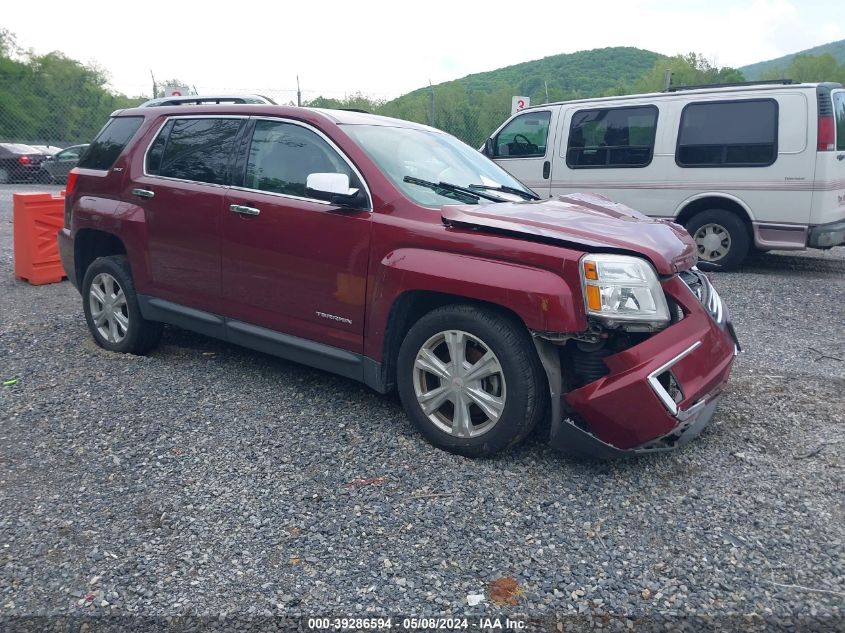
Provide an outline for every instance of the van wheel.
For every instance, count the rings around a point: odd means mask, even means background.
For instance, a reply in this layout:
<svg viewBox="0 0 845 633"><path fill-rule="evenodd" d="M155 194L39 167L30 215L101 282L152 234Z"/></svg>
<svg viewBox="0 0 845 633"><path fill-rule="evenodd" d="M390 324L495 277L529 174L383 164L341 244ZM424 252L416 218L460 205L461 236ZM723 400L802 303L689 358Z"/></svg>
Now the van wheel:
<svg viewBox="0 0 845 633"><path fill-rule="evenodd" d="M141 314L127 258L122 255L97 258L88 268L83 279L82 290L83 308L87 324L96 343L101 347L110 351L143 355L157 344L162 334L163 323L145 320Z"/></svg>
<svg viewBox="0 0 845 633"><path fill-rule="evenodd" d="M686 223L685 227L692 237L696 244L699 260L717 265L724 270L734 270L739 266L749 251L750 243L750 237L747 228L741 219L731 212L720 209L709 209L697 213Z"/></svg>
<svg viewBox="0 0 845 633"><path fill-rule="evenodd" d="M397 380L400 398L411 421L429 442L444 450L469 457L488 456L514 446L527 436L543 414L546 391L543 387L543 372L528 333L523 324L506 312L463 305L451 305L434 310L423 317L410 329L401 346L398 359Z"/></svg>

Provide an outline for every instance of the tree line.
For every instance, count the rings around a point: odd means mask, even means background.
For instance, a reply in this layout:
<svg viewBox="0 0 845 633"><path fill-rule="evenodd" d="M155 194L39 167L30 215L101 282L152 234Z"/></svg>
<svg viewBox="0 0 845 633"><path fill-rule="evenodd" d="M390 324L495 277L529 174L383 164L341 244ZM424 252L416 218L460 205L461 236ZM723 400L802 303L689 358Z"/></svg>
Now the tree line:
<svg viewBox="0 0 845 633"><path fill-rule="evenodd" d="M592 97L653 92L663 90L665 70L672 70L672 85L695 85L744 81L742 71L732 68L718 67L697 53L667 57L639 49L619 47L554 56L420 89L389 101L373 99L361 91L341 99L318 97L303 104L314 107L358 109L431 125L449 132L476 147L509 116L512 95L529 95L533 104ZM138 105L145 97L128 97L110 90L106 72L97 66L83 64L58 52L39 55L21 48L9 31L0 29L0 140L59 145L90 141L113 110ZM792 79L796 81L836 81L845 83L845 66L829 54L796 56L786 68L769 68L760 79Z"/></svg>
<svg viewBox="0 0 845 633"><path fill-rule="evenodd" d="M92 65L85 65L58 52L39 55L21 48L9 31L0 29L0 141L21 142L62 146L91 141L113 110L137 105L143 98L131 98L112 92L107 85L108 78L106 72Z"/></svg>

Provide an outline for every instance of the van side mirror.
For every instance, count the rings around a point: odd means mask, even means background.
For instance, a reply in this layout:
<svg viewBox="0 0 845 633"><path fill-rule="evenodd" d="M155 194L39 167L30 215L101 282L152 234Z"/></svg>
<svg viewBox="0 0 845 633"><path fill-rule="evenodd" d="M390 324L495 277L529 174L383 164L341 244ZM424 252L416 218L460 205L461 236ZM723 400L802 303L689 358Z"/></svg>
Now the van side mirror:
<svg viewBox="0 0 845 633"><path fill-rule="evenodd" d="M494 139L492 137L485 139L484 147L482 153L486 156L491 158L496 156L496 148Z"/></svg>
<svg viewBox="0 0 845 633"><path fill-rule="evenodd" d="M306 194L316 199L324 200L336 205L354 208L361 208L366 206L366 196L357 188L351 188L348 174L339 173L310 173L306 179Z"/></svg>

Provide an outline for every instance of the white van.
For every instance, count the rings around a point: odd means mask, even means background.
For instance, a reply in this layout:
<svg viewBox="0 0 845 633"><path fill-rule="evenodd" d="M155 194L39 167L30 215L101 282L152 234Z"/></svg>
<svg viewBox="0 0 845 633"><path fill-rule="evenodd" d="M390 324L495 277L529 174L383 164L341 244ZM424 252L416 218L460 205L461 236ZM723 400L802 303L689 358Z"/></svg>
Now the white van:
<svg viewBox="0 0 845 633"><path fill-rule="evenodd" d="M697 242L700 259L728 269L736 267L750 250L829 248L845 242L845 91L839 83L793 84L783 81L681 89L664 93L596 98L534 106L512 116L486 141L483 152L544 198L577 191L596 192L655 217L671 218L685 226Z"/></svg>

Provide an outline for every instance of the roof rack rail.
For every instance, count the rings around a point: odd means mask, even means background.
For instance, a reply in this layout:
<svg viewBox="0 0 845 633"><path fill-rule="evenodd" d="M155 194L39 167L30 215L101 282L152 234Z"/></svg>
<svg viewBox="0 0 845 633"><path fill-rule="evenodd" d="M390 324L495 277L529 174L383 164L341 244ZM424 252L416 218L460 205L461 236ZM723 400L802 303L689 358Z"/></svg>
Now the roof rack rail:
<svg viewBox="0 0 845 633"><path fill-rule="evenodd" d="M674 92L686 90L714 88L731 87L736 87L758 85L788 85L797 83L790 79L779 79L775 80L766 80L720 83L712 84L686 85L670 86L667 92Z"/></svg>
<svg viewBox="0 0 845 633"><path fill-rule="evenodd" d="M187 95L185 96L175 96L152 99L143 103L138 107L156 107L181 105L222 104L266 104L275 105L275 102L270 98L260 95Z"/></svg>

